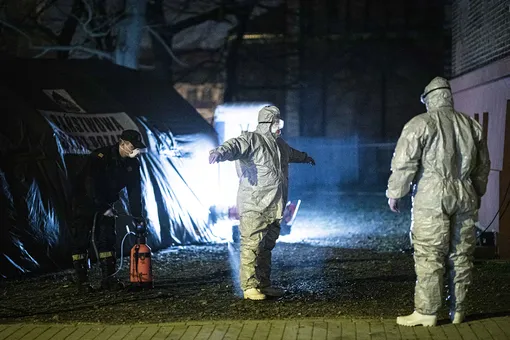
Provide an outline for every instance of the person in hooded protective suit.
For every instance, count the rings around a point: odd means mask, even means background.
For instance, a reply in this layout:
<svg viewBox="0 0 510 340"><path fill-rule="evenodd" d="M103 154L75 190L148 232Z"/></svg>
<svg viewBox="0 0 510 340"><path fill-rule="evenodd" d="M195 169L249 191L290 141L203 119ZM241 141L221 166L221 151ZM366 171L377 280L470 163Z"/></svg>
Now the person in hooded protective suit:
<svg viewBox="0 0 510 340"><path fill-rule="evenodd" d="M280 233L280 222L282 218L287 189L287 182L282 167L282 155L277 142L279 132L283 127L283 122L280 118L280 113L278 108L274 106L265 106L258 113L258 126L254 132L244 132L238 137L228 140L220 146L210 151L209 162L214 163L224 161L238 161L240 178L237 200L238 211L240 218L241 252L240 281L245 299L262 300L269 296L279 296L283 294L283 290L271 286L270 276L271 272L271 252L275 245ZM290 151L285 149L288 157Z"/></svg>
<svg viewBox="0 0 510 340"><path fill-rule="evenodd" d="M464 114L454 110L451 89L447 80L437 76L427 85L421 98L427 109L426 113L416 116L406 124L398 141L391 164L392 173L389 179L387 192L388 202L391 211L398 212L398 200L406 195L413 183L413 201L411 235L414 248L415 269L417 277L415 289L415 311L410 315L396 318L398 324L408 326L422 325L433 326L437 323L437 312L441 305L445 260L449 271L449 296L451 305L450 314L453 323L461 323L464 319L466 308L465 296L472 279L472 258L475 246L475 230L481 198L485 194L490 168L490 162L486 142L482 136L482 129L479 123Z"/></svg>

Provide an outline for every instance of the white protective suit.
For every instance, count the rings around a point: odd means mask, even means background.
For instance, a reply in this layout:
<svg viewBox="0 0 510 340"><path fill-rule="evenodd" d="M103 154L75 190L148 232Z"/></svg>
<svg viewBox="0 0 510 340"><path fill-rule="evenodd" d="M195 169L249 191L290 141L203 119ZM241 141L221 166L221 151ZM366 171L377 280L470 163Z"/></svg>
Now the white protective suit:
<svg viewBox="0 0 510 340"><path fill-rule="evenodd" d="M229 140L210 152L219 154L219 161L239 161L240 178L237 201L238 210L240 215L241 255L240 277L241 287L244 291L250 288L257 288L262 289L271 285L270 279L271 269L271 252L275 245L280 233L280 222L282 218L284 205L283 197L285 181L281 165L281 155L276 141L277 135L271 132L272 124L280 119L280 113L278 108L274 106L266 106L259 111L258 120L259 124L254 132L244 132L238 137Z"/></svg>
<svg viewBox="0 0 510 340"><path fill-rule="evenodd" d="M447 261L449 272L449 292L452 312L465 312L465 297L472 278L472 257L475 246L475 229L480 201L486 190L490 164L486 142L482 137L482 127L467 115L454 111L450 87L447 80L437 77L428 84L421 99L428 111L415 117L406 124L398 141L391 164L392 173L388 183L387 198L398 199L404 197L413 185L413 201L411 235L414 248L415 269L417 277L415 289L415 311L425 315L435 315L441 305L445 260Z"/></svg>

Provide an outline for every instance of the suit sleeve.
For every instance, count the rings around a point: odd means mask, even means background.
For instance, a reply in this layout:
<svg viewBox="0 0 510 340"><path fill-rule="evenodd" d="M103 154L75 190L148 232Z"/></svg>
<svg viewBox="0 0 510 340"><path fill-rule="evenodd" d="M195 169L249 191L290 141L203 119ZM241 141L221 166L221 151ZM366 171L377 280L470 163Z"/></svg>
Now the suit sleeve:
<svg viewBox="0 0 510 340"><path fill-rule="evenodd" d="M237 160L244 157L248 155L251 149L250 142L248 138L248 134L242 134L241 136L234 138L230 139L225 142L220 146L215 149L221 156L219 161L230 161Z"/></svg>
<svg viewBox="0 0 510 340"><path fill-rule="evenodd" d="M411 184L419 170L421 159L426 130L426 122L417 116L406 124L397 143L391 163L391 169L392 173L389 179L386 195L389 198L399 199L405 196L410 190Z"/></svg>
<svg viewBox="0 0 510 340"><path fill-rule="evenodd" d="M305 152L300 151L289 146L289 162L292 163L306 163L308 159L308 154Z"/></svg>
<svg viewBox="0 0 510 340"><path fill-rule="evenodd" d="M490 171L491 162L490 161L488 148L486 140L483 137L482 130L481 126L477 122L473 120L472 122L474 126L475 134L475 138L477 141L477 154L476 163L475 167L470 176L474 187L478 197L482 197L485 194L487 186L488 178Z"/></svg>
<svg viewBox="0 0 510 340"><path fill-rule="evenodd" d="M102 200L97 193L97 186L98 174L102 171L103 167L103 159L104 155L102 153L92 152L88 157L85 165L84 172L84 182L85 193L86 197L91 201L98 210L102 210L106 211L110 207L108 203Z"/></svg>
<svg viewBox="0 0 510 340"><path fill-rule="evenodd" d="M138 160L134 160L132 167L132 170L129 177L128 176L127 190L130 208L131 214L134 217L139 218L143 217L142 214L142 204L141 189L141 185L140 164Z"/></svg>

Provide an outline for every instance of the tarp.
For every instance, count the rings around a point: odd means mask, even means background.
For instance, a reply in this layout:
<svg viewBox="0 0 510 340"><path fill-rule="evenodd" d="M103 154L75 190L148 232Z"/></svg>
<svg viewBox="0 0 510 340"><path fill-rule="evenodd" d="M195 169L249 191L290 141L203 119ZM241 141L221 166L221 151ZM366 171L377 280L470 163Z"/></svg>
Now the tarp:
<svg viewBox="0 0 510 340"><path fill-rule="evenodd" d="M149 147L141 156L142 185L145 213L149 220L149 245L155 250L175 244L197 244L217 241L209 227L209 209L215 173L207 164L207 151L217 145L217 135L209 124L173 89L172 85L151 71L135 71L97 60L27 60L18 59L0 61L0 110L2 117L0 130L0 277L10 277L18 274L36 271L45 271L70 264L71 185L87 154L95 148L116 143L122 129L138 129ZM118 231L123 232L131 220L122 204L118 207L122 214L117 220Z"/></svg>

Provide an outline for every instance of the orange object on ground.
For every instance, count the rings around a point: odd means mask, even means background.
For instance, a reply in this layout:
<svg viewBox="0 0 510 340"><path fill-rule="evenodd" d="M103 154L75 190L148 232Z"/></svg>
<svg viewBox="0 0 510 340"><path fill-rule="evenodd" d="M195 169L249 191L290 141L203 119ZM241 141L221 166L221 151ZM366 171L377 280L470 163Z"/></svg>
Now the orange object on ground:
<svg viewBox="0 0 510 340"><path fill-rule="evenodd" d="M154 286L152 271L151 256L151 250L149 246L143 243L137 242L131 250L130 275L130 282L131 282L145 288L153 288Z"/></svg>

